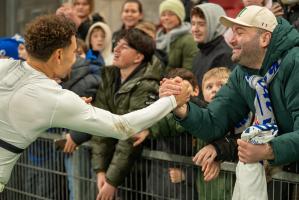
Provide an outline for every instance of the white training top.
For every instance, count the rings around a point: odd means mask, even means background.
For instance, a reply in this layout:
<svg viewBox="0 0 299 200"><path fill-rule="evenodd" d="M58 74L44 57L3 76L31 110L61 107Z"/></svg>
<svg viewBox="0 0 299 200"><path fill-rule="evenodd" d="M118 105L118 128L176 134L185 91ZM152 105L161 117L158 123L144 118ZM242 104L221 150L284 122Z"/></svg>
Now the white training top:
<svg viewBox="0 0 299 200"><path fill-rule="evenodd" d="M62 89L61 86L41 72L37 71L25 62L4 59L0 59L0 139L1 139L17 147L24 149L30 145L40 134L53 127L60 127L92 134L100 136L113 137L119 139L126 139L138 132L151 126L165 116L176 107L176 101L174 96L166 97L160 99L148 107L120 116L87 104L76 94L68 90ZM0 183L2 183L2 189L9 179L12 169L20 155L6 150L0 147Z"/></svg>

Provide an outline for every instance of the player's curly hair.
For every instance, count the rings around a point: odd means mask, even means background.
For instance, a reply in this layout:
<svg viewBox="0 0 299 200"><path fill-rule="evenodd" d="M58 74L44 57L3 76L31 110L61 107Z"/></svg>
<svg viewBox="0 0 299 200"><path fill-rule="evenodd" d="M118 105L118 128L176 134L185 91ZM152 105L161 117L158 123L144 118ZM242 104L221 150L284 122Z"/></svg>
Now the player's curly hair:
<svg viewBox="0 0 299 200"><path fill-rule="evenodd" d="M55 50L62 48L68 47L71 43L71 38L76 35L76 27L74 23L70 20L63 16L51 15L45 15L36 18L28 24L26 25L25 34L25 48L29 55L33 57L43 61L47 61Z"/></svg>

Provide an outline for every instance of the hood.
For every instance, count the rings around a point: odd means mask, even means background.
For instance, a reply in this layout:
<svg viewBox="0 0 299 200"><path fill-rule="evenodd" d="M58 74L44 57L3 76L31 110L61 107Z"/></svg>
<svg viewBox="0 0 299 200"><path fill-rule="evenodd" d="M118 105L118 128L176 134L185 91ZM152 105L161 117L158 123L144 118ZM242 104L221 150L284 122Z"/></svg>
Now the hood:
<svg viewBox="0 0 299 200"><path fill-rule="evenodd" d="M191 27L190 23L186 22L183 22L181 25L173 29L167 33L164 32L163 28L161 28L157 31L156 36L156 48L162 50L166 50L164 51L169 52L170 48L170 44L182 35L190 33Z"/></svg>
<svg viewBox="0 0 299 200"><path fill-rule="evenodd" d="M200 9L203 13L205 17L206 24L207 30L207 36L205 39L204 43L207 43L217 38L218 36L223 35L226 30L226 27L221 24L219 20L220 17L222 16L226 16L226 14L222 7L217 4L211 3L206 3L195 6L195 8Z"/></svg>
<svg viewBox="0 0 299 200"><path fill-rule="evenodd" d="M104 60L109 59L110 56L112 51L112 35L111 30L108 25L102 22L96 22L98 23L94 23L89 29L87 34L86 39L85 41L89 49L90 47L90 34L94 28L99 27L100 27L104 30L105 34L104 48L101 53L102 57L103 55Z"/></svg>
<svg viewBox="0 0 299 200"><path fill-rule="evenodd" d="M287 21L281 17L279 17L278 19L277 17L278 24L274 30L272 34L272 37L263 62L262 67L260 71L260 74L265 74L269 67L276 61L283 57L288 51L289 50L296 46L299 46L299 34L297 30Z"/></svg>

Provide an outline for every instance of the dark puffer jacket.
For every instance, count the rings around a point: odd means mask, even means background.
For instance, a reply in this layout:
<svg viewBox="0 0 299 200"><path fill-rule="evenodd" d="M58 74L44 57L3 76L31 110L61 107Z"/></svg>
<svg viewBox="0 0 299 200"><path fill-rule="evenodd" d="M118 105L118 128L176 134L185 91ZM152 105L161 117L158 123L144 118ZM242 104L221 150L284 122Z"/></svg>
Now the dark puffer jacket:
<svg viewBox="0 0 299 200"><path fill-rule="evenodd" d="M72 70L69 79L65 81L61 84L64 89L66 89L70 90L74 92L78 95L82 97L92 97L94 100L100 81L100 75L102 67L103 66L98 66L90 63L84 59L77 56L76 61L72 67ZM89 140L92 136L86 133L80 133L71 131L71 137L76 144L79 145L84 142Z"/></svg>

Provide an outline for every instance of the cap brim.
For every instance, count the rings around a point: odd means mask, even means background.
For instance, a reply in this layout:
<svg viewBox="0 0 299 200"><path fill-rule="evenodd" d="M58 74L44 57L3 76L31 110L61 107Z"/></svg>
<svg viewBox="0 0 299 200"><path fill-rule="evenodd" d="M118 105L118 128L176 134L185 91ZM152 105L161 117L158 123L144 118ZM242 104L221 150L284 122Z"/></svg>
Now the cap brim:
<svg viewBox="0 0 299 200"><path fill-rule="evenodd" d="M231 27L236 24L239 25L248 27L252 27L252 26L239 20L225 16L221 16L219 20L220 20L220 23L227 27Z"/></svg>

